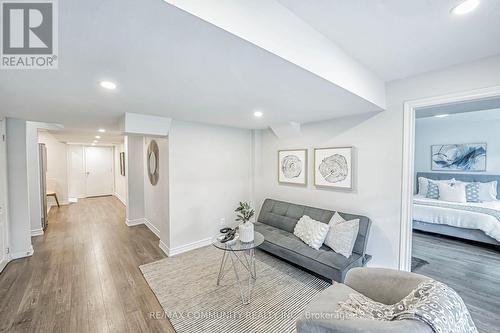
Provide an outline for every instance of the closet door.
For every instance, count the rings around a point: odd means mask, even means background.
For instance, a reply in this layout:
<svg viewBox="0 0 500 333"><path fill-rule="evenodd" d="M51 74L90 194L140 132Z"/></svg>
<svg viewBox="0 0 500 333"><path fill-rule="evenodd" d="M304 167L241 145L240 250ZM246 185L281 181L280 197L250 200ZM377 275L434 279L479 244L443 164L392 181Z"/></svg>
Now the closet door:
<svg viewBox="0 0 500 333"><path fill-rule="evenodd" d="M85 147L86 182L86 197L109 195L113 194L113 147Z"/></svg>

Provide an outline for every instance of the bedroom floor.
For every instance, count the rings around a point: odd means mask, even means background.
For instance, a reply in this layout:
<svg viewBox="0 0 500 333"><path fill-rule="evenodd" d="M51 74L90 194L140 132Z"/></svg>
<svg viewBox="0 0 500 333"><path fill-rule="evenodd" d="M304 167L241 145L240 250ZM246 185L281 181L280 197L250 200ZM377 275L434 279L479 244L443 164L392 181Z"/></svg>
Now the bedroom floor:
<svg viewBox="0 0 500 333"><path fill-rule="evenodd" d="M447 284L458 292L465 302L480 333L500 333L500 316L498 315L500 307L500 249L478 245L454 239L421 232L413 232L413 257L427 261L428 263L416 269L416 273L425 275Z"/></svg>

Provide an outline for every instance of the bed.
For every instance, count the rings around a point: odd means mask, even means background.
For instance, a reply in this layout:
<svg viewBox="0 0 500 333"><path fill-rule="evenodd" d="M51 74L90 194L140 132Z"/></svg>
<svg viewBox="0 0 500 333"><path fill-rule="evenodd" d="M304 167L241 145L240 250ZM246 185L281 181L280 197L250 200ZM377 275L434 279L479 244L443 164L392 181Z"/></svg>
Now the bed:
<svg viewBox="0 0 500 333"><path fill-rule="evenodd" d="M414 197L413 214L413 229L428 232L460 238L500 246L500 175L438 173L418 172L417 175L417 192L418 194L418 178L423 177L434 180L447 180L453 178L460 181L469 182L485 182L498 181L497 188L497 201L484 202L480 203L450 203L439 200L429 199L417 194Z"/></svg>

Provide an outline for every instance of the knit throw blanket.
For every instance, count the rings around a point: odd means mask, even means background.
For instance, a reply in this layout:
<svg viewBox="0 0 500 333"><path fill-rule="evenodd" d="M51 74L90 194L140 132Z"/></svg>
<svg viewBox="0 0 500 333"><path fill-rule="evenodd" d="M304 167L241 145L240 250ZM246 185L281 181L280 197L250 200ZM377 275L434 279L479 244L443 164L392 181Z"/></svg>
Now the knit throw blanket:
<svg viewBox="0 0 500 333"><path fill-rule="evenodd" d="M343 318L360 318L384 321L388 321L410 319L422 321L430 326L435 333L478 333L469 312L460 296L454 290L442 283L432 280L428 280L419 284L416 289L398 303L391 305L387 305L373 301L365 296L358 294L351 294L346 302L339 302L339 307L336 312Z"/></svg>

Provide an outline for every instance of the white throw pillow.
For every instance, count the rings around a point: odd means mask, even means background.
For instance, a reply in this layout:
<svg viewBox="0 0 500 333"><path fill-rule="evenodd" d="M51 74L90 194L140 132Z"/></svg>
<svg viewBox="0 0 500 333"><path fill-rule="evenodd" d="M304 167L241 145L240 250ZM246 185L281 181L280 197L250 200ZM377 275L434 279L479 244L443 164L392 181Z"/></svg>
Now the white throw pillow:
<svg viewBox="0 0 500 333"><path fill-rule="evenodd" d="M305 243L311 247L317 250L323 245L326 236L330 228L328 224L317 221L312 219L308 216L304 215L297 223L294 229L294 235L301 239Z"/></svg>
<svg viewBox="0 0 500 333"><path fill-rule="evenodd" d="M348 221L341 217L337 211L331 219L329 223L330 230L326 236L324 243L333 250L338 253L348 258L351 256L354 245L358 234L359 228L359 219L355 219Z"/></svg>
<svg viewBox="0 0 500 333"><path fill-rule="evenodd" d="M437 183L439 190L439 200L451 202L465 203L467 202L466 195L466 187L465 183L459 182L461 183L457 183L451 184L441 183Z"/></svg>
<svg viewBox="0 0 500 333"><path fill-rule="evenodd" d="M498 183L497 181L493 181L491 182L483 183L479 183L479 200L483 202L494 201L498 200L497 199L497 187Z"/></svg>

